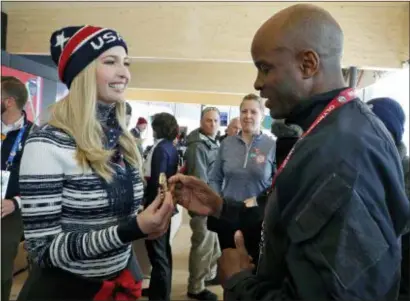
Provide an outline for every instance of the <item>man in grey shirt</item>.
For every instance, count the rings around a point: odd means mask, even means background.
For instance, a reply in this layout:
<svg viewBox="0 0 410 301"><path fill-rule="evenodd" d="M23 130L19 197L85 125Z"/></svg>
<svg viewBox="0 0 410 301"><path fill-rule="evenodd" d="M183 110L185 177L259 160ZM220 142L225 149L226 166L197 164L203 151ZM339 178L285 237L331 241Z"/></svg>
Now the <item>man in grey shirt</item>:
<svg viewBox="0 0 410 301"><path fill-rule="evenodd" d="M192 230L191 247L189 261L188 297L199 300L217 300L217 296L213 293L205 288L205 281L212 280L216 277L216 262L220 255L220 251L218 239L216 233L210 232L207 228L207 217L194 215L190 212L191 219L190 224ZM201 123L200 127L189 134L187 138L187 149L185 154L186 166L186 174L197 177L208 184L208 174L210 171L218 153L219 143L215 138L217 132L220 124L220 113L216 108L208 107L201 112Z"/></svg>

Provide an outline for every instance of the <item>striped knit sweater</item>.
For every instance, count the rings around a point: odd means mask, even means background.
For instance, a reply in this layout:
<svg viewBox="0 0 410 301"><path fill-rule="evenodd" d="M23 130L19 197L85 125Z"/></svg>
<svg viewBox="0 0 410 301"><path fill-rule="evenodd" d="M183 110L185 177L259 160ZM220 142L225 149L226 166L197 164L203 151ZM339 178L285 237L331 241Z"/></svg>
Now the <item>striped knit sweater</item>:
<svg viewBox="0 0 410 301"><path fill-rule="evenodd" d="M75 274L91 278L105 278L110 277L125 268L131 255L131 241L145 237L141 231L136 221L136 214L142 209L143 185L138 170L132 169L133 199L126 200L127 204L132 207L130 216L119 218L113 211L102 179L89 169L84 171L78 165L75 159L76 144L73 138L56 128L46 125L28 138L21 164L20 177L20 184L24 233L30 257L41 267L57 267Z"/></svg>

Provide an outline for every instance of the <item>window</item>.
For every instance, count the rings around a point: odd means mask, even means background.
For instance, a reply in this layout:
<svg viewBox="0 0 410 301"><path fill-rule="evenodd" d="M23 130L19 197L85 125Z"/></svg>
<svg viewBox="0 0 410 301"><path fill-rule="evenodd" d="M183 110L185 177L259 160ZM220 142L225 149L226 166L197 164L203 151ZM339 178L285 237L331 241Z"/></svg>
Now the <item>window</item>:
<svg viewBox="0 0 410 301"><path fill-rule="evenodd" d="M374 84L370 86L365 88L364 95L364 101L368 101L375 98L380 97L389 97L399 102L404 110L406 116L405 133L404 131L403 141L407 148L407 152L409 155L409 145L410 147L409 138L410 133L409 126L409 117L410 119L409 105L410 91L409 93L410 86L409 82L410 78L408 66L407 68L392 73L381 79Z"/></svg>

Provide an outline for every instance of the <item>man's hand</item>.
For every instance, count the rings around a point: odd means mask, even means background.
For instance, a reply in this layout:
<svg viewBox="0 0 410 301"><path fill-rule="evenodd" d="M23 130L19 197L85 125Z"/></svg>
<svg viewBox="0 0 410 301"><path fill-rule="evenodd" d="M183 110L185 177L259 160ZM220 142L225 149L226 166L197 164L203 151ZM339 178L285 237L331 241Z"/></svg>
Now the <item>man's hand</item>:
<svg viewBox="0 0 410 301"><path fill-rule="evenodd" d="M234 238L236 247L235 249L230 248L228 249L224 249L221 256L218 261L218 273L222 286L224 286L225 282L234 275L244 270L252 270L256 266L252 263L252 259L249 255L246 249L243 235L241 231L236 231Z"/></svg>
<svg viewBox="0 0 410 301"><path fill-rule="evenodd" d="M256 197L252 197L252 198L247 199L244 201L245 205L245 206L249 208L258 206L256 199Z"/></svg>
<svg viewBox="0 0 410 301"><path fill-rule="evenodd" d="M169 179L170 188L174 198L176 201L189 211L202 216L218 215L222 209L223 201L218 194L213 191L206 183L196 177L177 174Z"/></svg>
<svg viewBox="0 0 410 301"><path fill-rule="evenodd" d="M11 200L5 199L3 200L2 201L2 209L1 207L2 218L3 218L12 213L15 211L15 205L13 201Z"/></svg>

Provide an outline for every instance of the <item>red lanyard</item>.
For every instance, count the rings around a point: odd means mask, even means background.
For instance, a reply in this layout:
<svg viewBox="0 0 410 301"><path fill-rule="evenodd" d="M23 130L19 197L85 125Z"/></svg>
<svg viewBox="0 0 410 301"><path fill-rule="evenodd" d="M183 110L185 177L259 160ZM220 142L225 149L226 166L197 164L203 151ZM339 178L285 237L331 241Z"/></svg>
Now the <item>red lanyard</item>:
<svg viewBox="0 0 410 301"><path fill-rule="evenodd" d="M332 112L336 109L356 98L355 92L353 88L349 88L344 90L328 104L324 110L320 114L308 129L309 130L305 131L292 148L278 169L272 181L272 189L274 186L277 178L283 170L289 161L295 150L295 145L312 132L313 129L324 119Z"/></svg>

